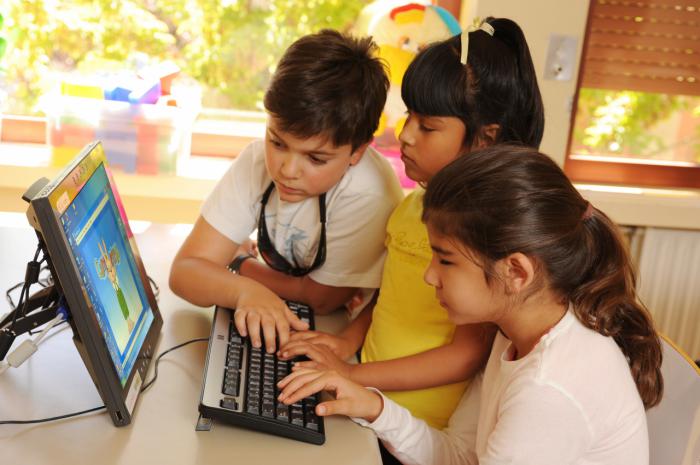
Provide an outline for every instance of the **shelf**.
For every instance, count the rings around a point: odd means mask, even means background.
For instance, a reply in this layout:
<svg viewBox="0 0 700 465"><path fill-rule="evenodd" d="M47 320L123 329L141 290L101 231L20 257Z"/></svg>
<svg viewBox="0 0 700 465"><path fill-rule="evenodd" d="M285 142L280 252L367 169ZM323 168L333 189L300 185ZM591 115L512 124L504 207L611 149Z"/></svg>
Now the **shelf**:
<svg viewBox="0 0 700 465"><path fill-rule="evenodd" d="M231 163L230 159L191 157L183 162L177 171L188 176L143 175L114 172L115 182L130 219L167 223L193 223L198 217L202 202ZM0 147L0 211L15 212L25 212L28 205L20 197L32 183L43 176L51 180L60 173L61 168L46 166L48 162L48 147L40 144L10 144L2 143Z"/></svg>

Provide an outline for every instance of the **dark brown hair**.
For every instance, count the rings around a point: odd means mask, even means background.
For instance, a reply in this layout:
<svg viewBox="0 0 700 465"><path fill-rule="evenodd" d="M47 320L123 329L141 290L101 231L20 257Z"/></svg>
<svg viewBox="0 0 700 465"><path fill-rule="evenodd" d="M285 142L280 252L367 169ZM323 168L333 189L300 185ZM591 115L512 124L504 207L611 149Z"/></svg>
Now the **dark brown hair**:
<svg viewBox="0 0 700 465"><path fill-rule="evenodd" d="M635 276L626 246L616 225L602 212L594 208L588 210L588 203L573 186L559 167L548 157L530 148L508 145L496 145L459 158L440 171L429 183L424 199L423 220L442 233L458 240L480 261L488 281L495 262L519 251L536 260L539 279L534 282L547 286L565 301L571 302L574 312L583 325L615 340L627 359L644 406L649 409L660 401L663 390L663 381L660 371L662 355L660 342L648 312L636 297Z"/></svg>
<svg viewBox="0 0 700 465"><path fill-rule="evenodd" d="M471 146L477 138L486 138L479 130L488 124L498 124L501 128L494 140L485 140L488 144L501 142L518 143L533 147L539 147L544 131L544 109L533 63L525 37L521 29L513 20L489 17L485 21L495 29L493 37L481 30L469 33L469 53L466 67L460 62L461 44L461 34L440 42L432 44L420 52L408 67L402 82L402 98L409 110L429 116L451 116L460 118L467 129L464 145Z"/></svg>
<svg viewBox="0 0 700 465"><path fill-rule="evenodd" d="M332 30L323 30L317 33L305 36L299 39L288 48L279 63L264 97L264 107L279 120L281 129L300 138L319 136L327 136L335 146L350 144L354 150L371 139L378 126L381 113L385 104L389 82L383 61L375 57L376 46L370 38L353 38Z"/></svg>

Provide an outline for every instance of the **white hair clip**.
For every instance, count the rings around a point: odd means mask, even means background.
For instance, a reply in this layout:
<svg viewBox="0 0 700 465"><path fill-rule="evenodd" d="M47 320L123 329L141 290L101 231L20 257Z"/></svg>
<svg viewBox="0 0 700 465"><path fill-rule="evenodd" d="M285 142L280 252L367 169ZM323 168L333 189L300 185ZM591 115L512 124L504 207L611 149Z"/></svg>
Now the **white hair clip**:
<svg viewBox="0 0 700 465"><path fill-rule="evenodd" d="M468 51L469 37L469 33L479 30L481 30L485 32L491 36L493 36L495 30L490 24L484 21L475 20L473 24L469 25L466 29L462 31L461 36L461 51L460 60L462 64L467 64ZM478 27L476 24L478 21Z"/></svg>

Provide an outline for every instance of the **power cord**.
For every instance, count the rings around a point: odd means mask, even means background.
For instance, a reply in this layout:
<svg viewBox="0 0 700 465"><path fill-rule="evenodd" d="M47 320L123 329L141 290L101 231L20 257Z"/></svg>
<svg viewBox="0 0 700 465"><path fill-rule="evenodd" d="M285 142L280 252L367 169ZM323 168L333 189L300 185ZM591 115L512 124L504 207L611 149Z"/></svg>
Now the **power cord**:
<svg viewBox="0 0 700 465"><path fill-rule="evenodd" d="M172 351L193 343L198 342L205 342L209 341L209 338L196 338L177 345L170 348L164 351L158 355L155 362L154 371L154 375L152 379L145 383L142 387L140 391L142 393L146 390L156 381L158 374L158 365L162 357L168 353Z"/></svg>
<svg viewBox="0 0 700 465"><path fill-rule="evenodd" d="M52 417L42 419L30 420L12 420L0 421L0 425L9 424L31 424L47 422L68 418L77 416L97 411L105 408L104 404L103 406L96 407L78 412Z"/></svg>
<svg viewBox="0 0 700 465"><path fill-rule="evenodd" d="M50 271L48 266L44 265L39 270L37 277L36 283L40 285L43 289L47 287L54 284L52 275ZM16 309L20 304L15 304L12 297L12 293L25 285L25 281L21 281L11 287L7 290L5 295L6 299L10 306L12 310ZM39 263L39 266L46 261L44 257Z"/></svg>
<svg viewBox="0 0 700 465"><path fill-rule="evenodd" d="M27 263L24 280L21 284L22 288L20 294L17 306L13 308L14 313L10 328L10 330L14 330L17 318L18 318L20 311L17 311L21 308L21 312L24 317L26 314L26 308L29 297L29 290L32 284L36 283L38 281L41 269L41 263L45 260L45 256L41 261L38 261L39 254L41 253L41 246L37 246L33 260ZM11 305L13 304L9 289L6 295ZM20 285L11 288L14 289Z"/></svg>
<svg viewBox="0 0 700 465"><path fill-rule="evenodd" d="M68 315L64 306L60 306L55 317L47 323L46 327L42 330L36 338L24 340L20 345L7 356L7 361L0 362L0 375L4 373L9 367L17 368L36 352L41 341L52 328L68 320Z"/></svg>
<svg viewBox="0 0 700 465"><path fill-rule="evenodd" d="M0 425L19 424L31 424L48 422L68 418L77 416L101 410L105 408L105 405L89 409L63 415L40 419L30 420L0 420ZM168 353L185 346L197 342L209 341L209 338L197 338L182 343L172 347L164 351L156 358L153 378L145 384L140 391L142 393L154 383L158 375L158 365L161 358ZM41 334L40 337L44 337Z"/></svg>

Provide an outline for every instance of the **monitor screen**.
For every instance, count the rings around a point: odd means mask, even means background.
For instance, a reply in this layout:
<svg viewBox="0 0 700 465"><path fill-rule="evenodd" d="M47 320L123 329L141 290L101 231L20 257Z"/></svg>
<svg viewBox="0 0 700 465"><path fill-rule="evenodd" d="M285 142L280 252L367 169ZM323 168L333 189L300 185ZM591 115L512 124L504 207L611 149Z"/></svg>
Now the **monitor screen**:
<svg viewBox="0 0 700 465"><path fill-rule="evenodd" d="M96 317L121 383L125 384L132 370L140 348L153 321L153 313L146 296L144 285L140 280L134 257L128 242L125 225L120 216L104 165L100 164L61 216L61 223L80 273L81 280L88 298L92 302Z"/></svg>
<svg viewBox="0 0 700 465"><path fill-rule="evenodd" d="M122 204L100 143L96 142L88 145L58 177L47 185L31 200L27 216L44 243L56 284L66 300L77 347L116 425L128 424L147 371L162 324L162 320Z"/></svg>

